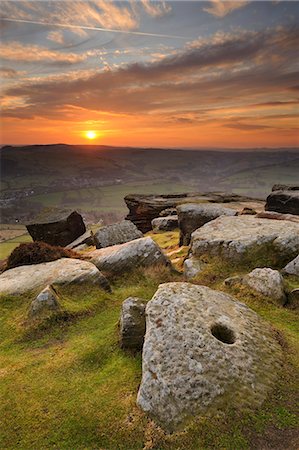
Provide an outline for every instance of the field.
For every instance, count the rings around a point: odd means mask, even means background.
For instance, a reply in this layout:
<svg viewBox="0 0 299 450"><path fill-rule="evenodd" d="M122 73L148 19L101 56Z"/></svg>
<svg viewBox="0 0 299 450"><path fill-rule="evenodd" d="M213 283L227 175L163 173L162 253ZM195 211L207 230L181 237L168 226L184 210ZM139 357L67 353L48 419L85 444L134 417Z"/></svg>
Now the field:
<svg viewBox="0 0 299 450"><path fill-rule="evenodd" d="M91 287L87 289L70 288L58 289L64 313L42 322L28 322L27 312L33 294L20 297L3 297L0 302L0 396L0 415L1 419L0 448L11 449L86 449L125 450L158 449L189 450L224 449L238 450L255 449L281 449L295 450L298 443L296 409L296 390L298 386L298 324L295 311L275 306L270 299L253 296L251 292L233 293L236 297L250 306L274 327L284 352L284 362L274 392L258 410L244 412L233 409L228 403L226 410L212 417L197 416L184 431L167 435L136 407L136 397L141 375L141 357L128 354L120 349L118 343L118 321L122 301L130 295L150 299L160 283L173 280L183 280L180 275L175 275L162 268L139 270L114 282L112 294L108 294ZM233 268L215 264L195 282L226 290L221 283L225 277L232 274ZM155 239L167 250L174 248L178 238L178 232L156 234ZM296 282L290 278L288 284L295 286Z"/></svg>

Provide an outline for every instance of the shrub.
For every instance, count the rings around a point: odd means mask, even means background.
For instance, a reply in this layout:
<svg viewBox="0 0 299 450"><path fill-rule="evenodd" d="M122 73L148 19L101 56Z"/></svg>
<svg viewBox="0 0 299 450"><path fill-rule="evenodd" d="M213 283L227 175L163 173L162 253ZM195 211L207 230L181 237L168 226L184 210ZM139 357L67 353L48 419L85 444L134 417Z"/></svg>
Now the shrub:
<svg viewBox="0 0 299 450"><path fill-rule="evenodd" d="M66 249L62 247L54 246L47 244L43 242L32 242L30 243L23 243L13 250L7 260L6 269L10 269L16 267L24 265L29 265L53 261L62 258L75 258L80 259L81 257L79 254L72 250Z"/></svg>

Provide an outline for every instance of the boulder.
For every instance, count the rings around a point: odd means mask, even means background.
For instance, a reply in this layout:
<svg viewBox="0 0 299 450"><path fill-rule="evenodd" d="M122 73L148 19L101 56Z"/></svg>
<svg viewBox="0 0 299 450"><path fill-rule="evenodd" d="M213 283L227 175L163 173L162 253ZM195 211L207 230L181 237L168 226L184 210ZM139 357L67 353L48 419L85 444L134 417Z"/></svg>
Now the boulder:
<svg viewBox="0 0 299 450"><path fill-rule="evenodd" d="M74 241L67 245L65 248L78 250L78 248L84 245L86 246L86 247L95 245L94 236L93 232L90 230L89 230L84 233L84 234L80 236Z"/></svg>
<svg viewBox="0 0 299 450"><path fill-rule="evenodd" d="M297 255L294 259L287 264L283 269L283 272L288 274L295 275L299 277L299 255Z"/></svg>
<svg viewBox="0 0 299 450"><path fill-rule="evenodd" d="M270 327L253 311L227 294L213 290L205 286L200 286L187 283L163 283L146 307L146 331L142 359L142 379L137 399L138 406L168 432L178 430L195 415L206 413L211 414L228 407L255 407L261 404L274 384L280 364L281 350L273 336Z"/></svg>
<svg viewBox="0 0 299 450"><path fill-rule="evenodd" d="M100 228L95 234L94 237L95 244L98 249L121 244L143 237L143 235L131 221L128 220L124 220L120 222Z"/></svg>
<svg viewBox="0 0 299 450"><path fill-rule="evenodd" d="M299 288L295 288L297 289L293 289L288 295L288 298L286 306L290 308L291 309L299 309Z"/></svg>
<svg viewBox="0 0 299 450"><path fill-rule="evenodd" d="M154 218L159 217L162 211L169 208L174 209L180 204L189 203L193 201L200 202L222 203L250 201L254 199L247 197L234 194L230 194L219 192L212 192L208 193L188 193L165 195L147 195L133 194L127 195L124 199L130 212L125 219L132 221L136 225L138 229L145 233L152 229L151 222Z"/></svg>
<svg viewBox="0 0 299 450"><path fill-rule="evenodd" d="M160 231L171 231L177 228L178 228L178 216L174 215L170 215L172 216L159 217L152 220L152 229L157 232Z"/></svg>
<svg viewBox="0 0 299 450"><path fill-rule="evenodd" d="M270 211L275 211L281 213L291 214L295 215L299 215L299 191L297 190L293 191L290 190L286 191L274 191L267 197L266 201L265 210Z"/></svg>
<svg viewBox="0 0 299 450"><path fill-rule="evenodd" d="M147 267L154 266L159 264L171 266L170 262L156 243L149 237L145 237L122 244L109 247L103 249L95 250L89 253L88 256L93 264L100 270L109 275L120 275L123 273L130 271L139 267Z"/></svg>
<svg viewBox="0 0 299 450"><path fill-rule="evenodd" d="M143 345L145 332L145 310L146 304L145 300L139 298L133 297L129 297L123 302L121 310L120 325L120 344L123 349L129 350L135 352L141 350Z"/></svg>
<svg viewBox="0 0 299 450"><path fill-rule="evenodd" d="M286 297L284 289L284 282L282 277L279 271L268 268L256 268L246 275L240 278L240 283L249 287L259 293L265 296L270 298L279 305L284 305L286 302Z"/></svg>
<svg viewBox="0 0 299 450"><path fill-rule="evenodd" d="M199 260L191 257L185 260L184 263L183 267L184 271L184 275L187 280L194 278L196 275L202 271L206 264Z"/></svg>
<svg viewBox="0 0 299 450"><path fill-rule="evenodd" d="M263 257L264 261L275 261L276 265L281 267L297 255L299 251L299 224L283 220L278 220L260 219L253 216L242 215L244 216L228 217L222 216L206 224L202 227L198 229L192 234L191 250L193 256L200 256L205 254L211 256L217 256L235 262L240 262L246 259L251 260L258 257Z"/></svg>
<svg viewBox="0 0 299 450"><path fill-rule="evenodd" d="M261 211L263 212L259 212L256 216L258 218L263 218L275 220L286 220L294 222L299 223L299 218L297 215L289 214L284 214L273 211Z"/></svg>
<svg viewBox="0 0 299 450"><path fill-rule="evenodd" d="M186 203L188 204L181 205L177 207L178 215L178 219L180 231L180 245L189 245L191 237L192 232L204 225L206 223L211 221L220 216L226 215L227 216L234 216L238 213L235 210L217 205L205 204L200 204Z"/></svg>
<svg viewBox="0 0 299 450"><path fill-rule="evenodd" d="M177 216L177 212L176 208L168 208L160 212L159 216L161 217L172 216Z"/></svg>
<svg viewBox="0 0 299 450"><path fill-rule="evenodd" d="M299 186L298 185L294 185L278 184L274 184L272 188L272 192L275 191L295 190L299 190Z"/></svg>
<svg viewBox="0 0 299 450"><path fill-rule="evenodd" d="M50 262L32 265L20 266L3 272L0 276L0 294L15 295L22 294L26 292L45 287L50 284L59 285L89 283L109 291L110 287L108 281L92 263L77 259L67 258L63 258L58 260Z"/></svg>
<svg viewBox="0 0 299 450"><path fill-rule="evenodd" d="M40 241L45 242L51 245L62 246L66 246L85 233L86 229L82 216L75 211L66 216L64 212L60 213L55 216L50 216L48 222L39 222L26 225L27 230L34 241Z"/></svg>
<svg viewBox="0 0 299 450"><path fill-rule="evenodd" d="M30 307L29 316L32 317L39 317L52 314L60 310L59 300L56 292L54 288L50 285L42 290L32 302Z"/></svg>

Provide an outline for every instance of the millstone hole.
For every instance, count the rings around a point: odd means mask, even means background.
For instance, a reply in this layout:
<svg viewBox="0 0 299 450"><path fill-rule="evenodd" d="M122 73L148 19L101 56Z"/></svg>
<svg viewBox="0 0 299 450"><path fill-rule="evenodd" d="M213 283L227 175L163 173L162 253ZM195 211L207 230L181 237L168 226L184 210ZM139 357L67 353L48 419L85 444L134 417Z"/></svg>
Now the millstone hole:
<svg viewBox="0 0 299 450"><path fill-rule="evenodd" d="M211 328L211 332L214 337L220 341L227 344L232 344L234 343L236 339L233 330L232 330L226 326L221 324L214 324Z"/></svg>

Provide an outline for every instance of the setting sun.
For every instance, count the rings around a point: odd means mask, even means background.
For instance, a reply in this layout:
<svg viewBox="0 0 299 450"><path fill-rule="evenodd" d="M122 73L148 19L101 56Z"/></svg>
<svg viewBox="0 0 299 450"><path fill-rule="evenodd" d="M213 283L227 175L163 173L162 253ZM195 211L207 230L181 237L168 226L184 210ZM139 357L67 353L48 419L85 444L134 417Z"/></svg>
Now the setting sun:
<svg viewBox="0 0 299 450"><path fill-rule="evenodd" d="M88 139L92 140L96 138L97 137L97 133L94 131L88 130L90 131L86 131L85 133L85 137Z"/></svg>

